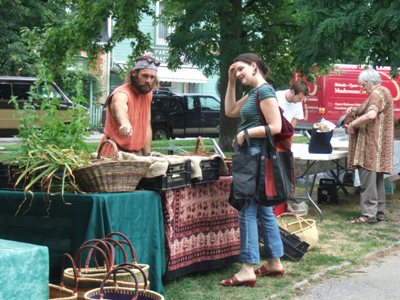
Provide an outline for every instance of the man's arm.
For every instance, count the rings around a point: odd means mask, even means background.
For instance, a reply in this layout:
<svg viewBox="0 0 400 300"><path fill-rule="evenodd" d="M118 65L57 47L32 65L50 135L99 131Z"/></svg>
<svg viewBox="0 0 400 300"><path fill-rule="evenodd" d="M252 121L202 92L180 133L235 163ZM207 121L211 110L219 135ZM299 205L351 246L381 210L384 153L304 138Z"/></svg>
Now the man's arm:
<svg viewBox="0 0 400 300"><path fill-rule="evenodd" d="M130 122L129 123L128 110L128 98L126 94L119 92L118 94L118 92L112 96L110 107L111 115L118 120L120 126L119 130L119 134L124 135L131 135L132 133L132 126Z"/></svg>

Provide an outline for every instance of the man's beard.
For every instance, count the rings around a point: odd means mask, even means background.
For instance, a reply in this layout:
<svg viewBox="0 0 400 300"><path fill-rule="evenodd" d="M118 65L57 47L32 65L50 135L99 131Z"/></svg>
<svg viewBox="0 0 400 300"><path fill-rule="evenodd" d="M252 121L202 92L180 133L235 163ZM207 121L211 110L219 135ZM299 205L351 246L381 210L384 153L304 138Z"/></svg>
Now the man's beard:
<svg viewBox="0 0 400 300"><path fill-rule="evenodd" d="M146 83L142 85L140 84L138 79L137 76L133 75L131 75L131 84L138 92L142 94L146 94L150 92L152 90L152 86L150 84Z"/></svg>

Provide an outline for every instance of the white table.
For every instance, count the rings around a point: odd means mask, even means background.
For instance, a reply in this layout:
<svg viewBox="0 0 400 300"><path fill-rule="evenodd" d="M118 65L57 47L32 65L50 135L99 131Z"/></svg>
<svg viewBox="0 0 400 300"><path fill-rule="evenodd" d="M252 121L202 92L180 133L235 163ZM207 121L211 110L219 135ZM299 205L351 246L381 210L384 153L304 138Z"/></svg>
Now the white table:
<svg viewBox="0 0 400 300"><path fill-rule="evenodd" d="M312 206L316 209L320 216L321 222L323 219L323 215L321 210L312 198L311 196L316 176L316 171L311 185L309 181L309 177L311 169L316 162L332 162L336 164L337 173L333 172L331 167L327 164L327 171L332 171L331 173L335 178L339 187L343 189L346 194L347 191L340 180L338 176L340 169L345 169L347 165L341 166L339 161L347 158L348 150L338 150L334 149L331 154L316 154L308 152L308 144L292 143L292 150L294 157L295 161L306 162L306 166L303 173L306 179L306 196L299 198L310 202Z"/></svg>

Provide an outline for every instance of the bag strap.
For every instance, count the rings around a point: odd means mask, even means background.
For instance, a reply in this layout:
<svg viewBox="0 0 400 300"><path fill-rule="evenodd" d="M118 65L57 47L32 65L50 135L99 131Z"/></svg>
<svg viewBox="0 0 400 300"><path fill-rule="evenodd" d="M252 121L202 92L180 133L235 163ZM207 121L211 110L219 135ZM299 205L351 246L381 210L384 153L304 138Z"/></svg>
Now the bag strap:
<svg viewBox="0 0 400 300"><path fill-rule="evenodd" d="M294 129L291 123L284 117L282 108L278 106L281 118L282 123L281 132L273 136L275 137L273 138L276 142L285 140L292 137L294 133ZM256 105L260 120L263 125L268 125L264 116L261 109L260 104L259 96L259 92L257 89L256 96ZM269 85L268 83L264 83L265 85Z"/></svg>
<svg viewBox="0 0 400 300"><path fill-rule="evenodd" d="M266 136L266 140L270 149L275 149L275 147L274 143L270 129L268 125L265 125L264 128Z"/></svg>
<svg viewBox="0 0 400 300"><path fill-rule="evenodd" d="M257 90L256 93L256 102L255 100L256 104L257 110L262 124L264 125L268 125L268 123L267 123L265 118L262 112L260 105L259 94L259 90Z"/></svg>
<svg viewBox="0 0 400 300"><path fill-rule="evenodd" d="M245 141L242 145L242 146L239 145L237 139L237 135L235 135L234 142L233 146L234 152L245 152L250 145L250 139L247 128L243 130L244 133Z"/></svg>

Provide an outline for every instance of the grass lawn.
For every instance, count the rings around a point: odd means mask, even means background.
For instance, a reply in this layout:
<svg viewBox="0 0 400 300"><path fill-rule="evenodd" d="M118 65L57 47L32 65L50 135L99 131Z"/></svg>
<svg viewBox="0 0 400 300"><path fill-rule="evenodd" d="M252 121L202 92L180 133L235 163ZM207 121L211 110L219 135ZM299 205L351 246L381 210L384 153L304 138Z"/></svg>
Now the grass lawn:
<svg viewBox="0 0 400 300"><path fill-rule="evenodd" d="M196 141L192 139L176 139L174 140L158 140L152 142L152 151L159 152L163 154L167 154L169 149L173 150L174 154L178 154L186 152L195 152ZM0 147L0 161L7 161L12 160L13 156L18 149L19 145L17 144L13 144ZM204 138L205 151L209 152L213 151L213 145L211 139ZM96 151L98 144L97 142L88 143L88 152L90 153ZM304 143L308 140L302 136L294 136L294 142L299 143ZM226 152L224 153L227 157L231 157L232 153L230 152ZM201 151L201 147L199 147L199 151Z"/></svg>
<svg viewBox="0 0 400 300"><path fill-rule="evenodd" d="M316 247L306 253L300 261L296 262L282 260L286 273L283 278L258 278L256 288L245 288L241 287L229 288L219 286L218 282L233 274L239 270L240 264L234 264L221 269L194 274L166 283L166 288L165 299L222 299L238 299L242 300L267 299L288 299L301 293L301 289L293 288L299 283L306 279L312 279L312 275L323 272L326 277L342 275L353 268L369 263L366 255L388 246L398 245L400 234L400 192L396 190L393 195L388 196L386 215L386 220L373 225L350 224L351 218L359 215L359 194L347 195L339 191L340 200L339 204L319 204L324 214L324 220L320 222L318 213L310 207L308 218L316 220L319 233L319 241ZM338 269L331 268L335 266L342 266ZM333 270L327 272L328 268Z"/></svg>

